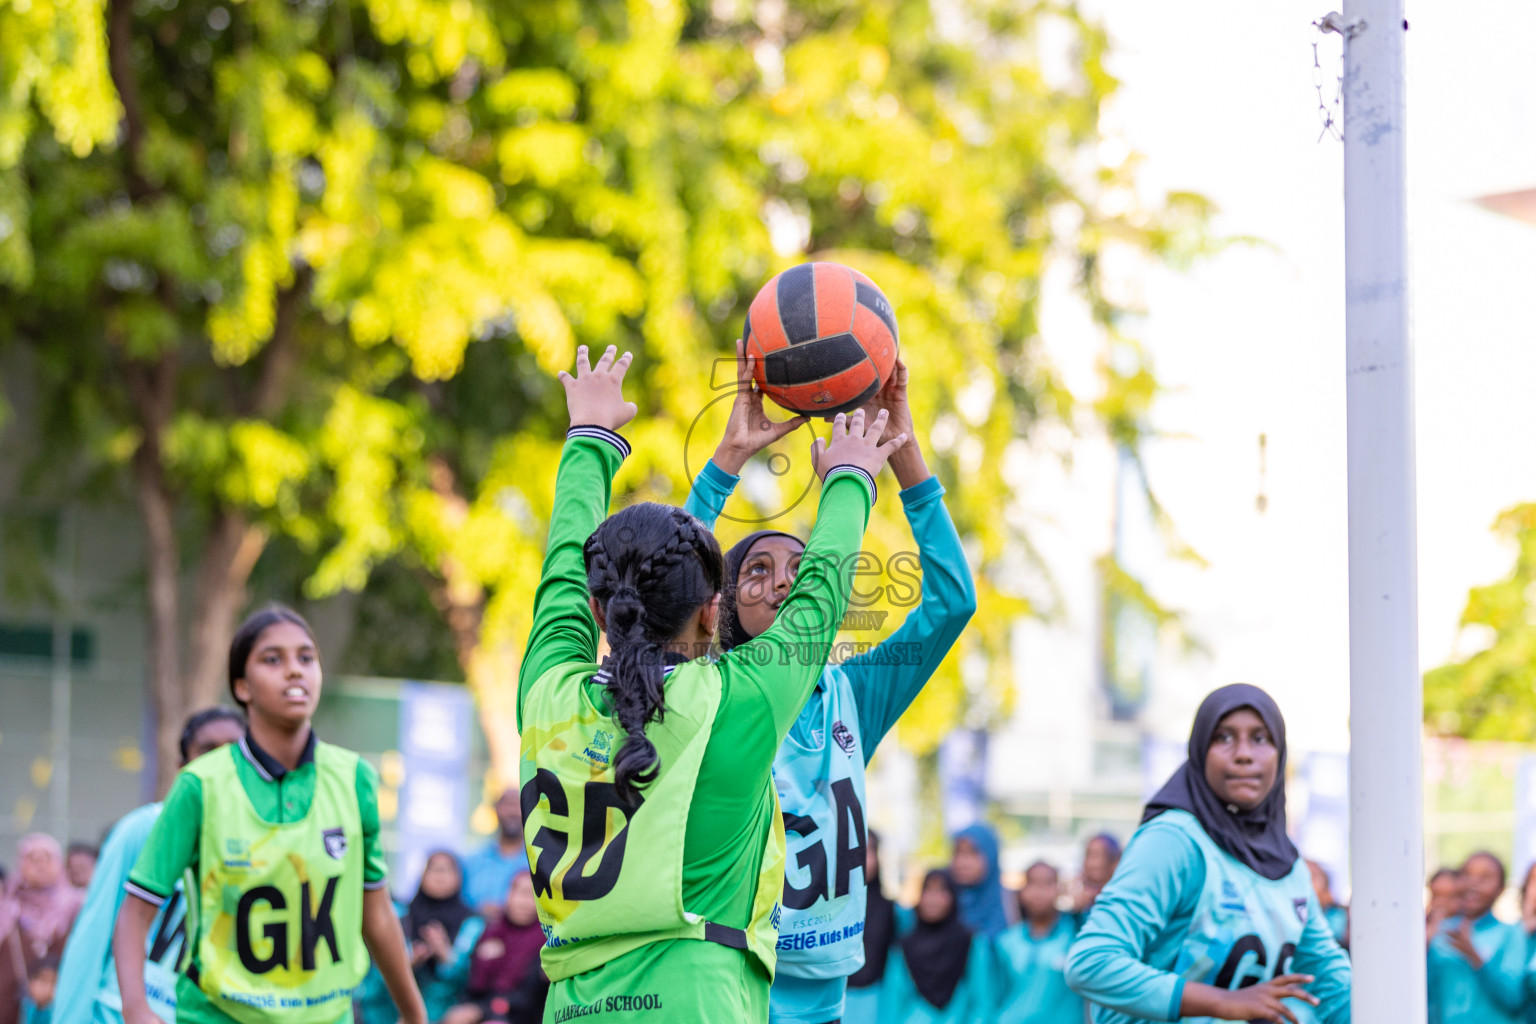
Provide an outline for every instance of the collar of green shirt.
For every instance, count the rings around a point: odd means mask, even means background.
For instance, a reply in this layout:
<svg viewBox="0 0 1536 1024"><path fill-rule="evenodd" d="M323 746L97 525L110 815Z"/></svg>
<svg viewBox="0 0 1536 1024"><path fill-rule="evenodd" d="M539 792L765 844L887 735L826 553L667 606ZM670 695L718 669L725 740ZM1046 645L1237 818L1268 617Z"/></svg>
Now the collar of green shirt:
<svg viewBox="0 0 1536 1024"><path fill-rule="evenodd" d="M239 744L241 753L264 780L269 782L281 780L289 771L282 763L258 745L249 730ZM315 731L312 726L304 749L295 768L301 768L314 761L317 739Z"/></svg>

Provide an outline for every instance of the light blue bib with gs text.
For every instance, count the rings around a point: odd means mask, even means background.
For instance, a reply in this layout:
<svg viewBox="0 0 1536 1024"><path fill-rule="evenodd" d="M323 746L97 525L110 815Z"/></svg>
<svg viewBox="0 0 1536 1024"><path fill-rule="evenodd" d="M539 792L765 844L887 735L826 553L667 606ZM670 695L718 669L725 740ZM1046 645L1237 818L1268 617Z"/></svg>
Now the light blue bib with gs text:
<svg viewBox="0 0 1536 1024"><path fill-rule="evenodd" d="M812 707L819 701L822 714L802 714L776 756L773 773L786 831L787 857L778 947L778 971L797 977L827 979L851 975L864 963L863 930L866 898L865 861L865 760L855 699L848 678L838 666L827 666L811 699Z"/></svg>
<svg viewBox="0 0 1536 1024"><path fill-rule="evenodd" d="M1309 869L1300 857L1288 876L1273 881L1260 876L1219 848L1191 814L1171 809L1158 817L1178 824L1197 843L1205 860L1205 881L1189 930L1172 971L1188 980L1235 991L1291 972L1291 964L1307 921L1313 893ZM1319 1019L1311 1006L1294 999L1285 1002L1300 1024L1315 1024ZM1188 1021L1208 1021L1212 1018L1183 1018Z"/></svg>

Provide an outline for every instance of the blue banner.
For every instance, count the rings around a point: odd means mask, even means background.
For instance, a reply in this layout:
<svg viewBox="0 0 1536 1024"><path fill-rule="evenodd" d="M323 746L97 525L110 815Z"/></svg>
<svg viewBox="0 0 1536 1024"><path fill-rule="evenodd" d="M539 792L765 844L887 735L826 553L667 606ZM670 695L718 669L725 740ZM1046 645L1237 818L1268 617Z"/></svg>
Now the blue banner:
<svg viewBox="0 0 1536 1024"><path fill-rule="evenodd" d="M404 771L397 822L397 848L394 859L395 891L398 896L414 892L428 853L441 847L461 853L468 828L470 748L474 706L466 687L441 684L407 683L402 690L399 722L400 748Z"/></svg>
<svg viewBox="0 0 1536 1024"><path fill-rule="evenodd" d="M1306 812L1296 832L1296 838L1303 856L1320 864L1328 875L1333 893L1341 902L1350 885L1349 860L1349 759L1347 754L1313 752L1306 755L1301 770L1307 793Z"/></svg>

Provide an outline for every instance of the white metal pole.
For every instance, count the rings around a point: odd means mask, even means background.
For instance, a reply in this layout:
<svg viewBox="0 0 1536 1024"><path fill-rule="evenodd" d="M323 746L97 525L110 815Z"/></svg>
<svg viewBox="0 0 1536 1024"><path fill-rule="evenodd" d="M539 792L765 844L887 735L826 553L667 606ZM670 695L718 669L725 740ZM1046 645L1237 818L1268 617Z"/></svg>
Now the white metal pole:
<svg viewBox="0 0 1536 1024"><path fill-rule="evenodd" d="M1409 324L1406 218L1403 0L1346 0L1342 27L1345 37L1344 120L1351 746L1350 772L1353 994L1352 1019L1358 1024L1409 1024L1426 1020L1424 939L1421 722L1422 696L1417 646L1414 382Z"/></svg>

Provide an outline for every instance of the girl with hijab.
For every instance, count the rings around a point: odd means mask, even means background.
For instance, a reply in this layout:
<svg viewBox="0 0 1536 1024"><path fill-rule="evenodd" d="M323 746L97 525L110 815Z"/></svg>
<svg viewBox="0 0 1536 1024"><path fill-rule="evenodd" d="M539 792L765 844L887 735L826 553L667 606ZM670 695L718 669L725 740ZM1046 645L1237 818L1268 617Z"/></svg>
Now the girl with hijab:
<svg viewBox="0 0 1536 1024"><path fill-rule="evenodd" d="M468 1001L453 1008L442 1019L441 1024L536 1024L542 1017L549 983L540 966L539 957L545 938L537 916L537 905L531 875L524 870L514 875L501 910L488 924L475 949L467 987Z"/></svg>
<svg viewBox="0 0 1536 1024"><path fill-rule="evenodd" d="M463 901L463 872L460 860L450 851L436 850L427 857L416 893L399 914L416 984L426 1005L427 1020L436 1021L459 1000L470 969L471 953L485 925ZM353 995L355 1016L365 1024L394 1024L398 1017L383 978L377 967L372 967Z"/></svg>
<svg viewBox="0 0 1536 1024"><path fill-rule="evenodd" d="M989 943L966 926L959 915L958 889L947 870L931 870L925 877L917 907L910 911L902 907L897 914L899 940L891 949L881 993L880 1024L962 1024L991 1019L993 1007L993 974Z"/></svg>
<svg viewBox="0 0 1536 1024"><path fill-rule="evenodd" d="M1313 891L1308 868L1286 835L1284 772L1286 757L1285 725L1277 704L1260 688L1237 683L1212 692L1199 707L1189 739L1188 759L1149 803L1112 880L1100 894L1071 949L1066 970L1069 986L1096 1005L1096 1024L1120 1024L1131 1020L1270 1021L1279 1024L1349 1024L1351 966L1333 937Z"/></svg>
<svg viewBox="0 0 1536 1024"><path fill-rule="evenodd" d="M858 928L865 908L865 770L877 746L922 689L966 627L976 607L976 591L961 541L943 500L945 489L929 470L916 437L907 396L908 370L898 359L890 378L865 407L870 415L888 414L884 436L909 438L888 460L919 557L915 566L909 554L893 556L889 562L891 604L910 604L917 580L914 569L921 568L920 598L891 637L868 651L825 666L775 758L773 773L788 845L779 929L777 970L770 993L770 1020L776 1024L825 1024L844 1016L847 978L863 965L863 945ZM726 552L725 590L720 607L720 646L729 653L769 631L796 580L807 546L798 536L771 528L751 533ZM774 424L764 416L762 394L753 385L753 362L737 345L737 395L720 445L696 478L684 508L711 529L739 480L738 475L749 458L805 421L803 417Z"/></svg>
<svg viewBox="0 0 1536 1024"><path fill-rule="evenodd" d="M58 842L45 834L35 833L24 836L18 843L18 864L14 875L0 895L0 1024L18 1024L28 980L41 962L51 957L56 965L84 895L71 885L66 875L63 852Z"/></svg>
<svg viewBox="0 0 1536 1024"><path fill-rule="evenodd" d="M896 933L896 904L884 893L880 872L878 835L870 829L865 856L865 876L867 881L863 938L864 964L848 978L846 1000L842 1024L879 1024L881 986Z"/></svg>
<svg viewBox="0 0 1536 1024"><path fill-rule="evenodd" d="M1085 1020L1083 1000L1065 984L1066 956L1076 932L1076 918L1057 909L1062 887L1057 869L1042 861L1027 868L1025 884L1018 894L1022 920L999 935L994 943L998 974L999 1002L994 1024L1081 1024Z"/></svg>
<svg viewBox="0 0 1536 1024"><path fill-rule="evenodd" d="M459 1000L459 994L470 971L471 954L486 925L463 900L463 871L457 856L445 850L437 850L428 856L417 892L410 902L402 922L403 930L410 948L414 973L426 1007L428 1019L436 1021Z"/></svg>
<svg viewBox="0 0 1536 1024"><path fill-rule="evenodd" d="M1490 911L1507 883L1503 862L1491 852L1473 853L1461 867L1461 905L1458 912L1433 926L1427 948L1427 960L1429 1019L1437 1024L1520 1024L1524 1019L1526 991L1526 939L1521 926L1500 921Z"/></svg>
<svg viewBox="0 0 1536 1024"><path fill-rule="evenodd" d="M1010 916L1007 895L1001 880L999 843L995 831L987 826L978 822L956 833L949 873L957 888L960 919L975 933L989 938L994 937L1006 929L1014 918Z"/></svg>

